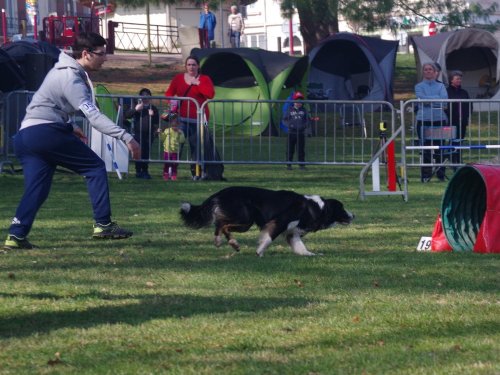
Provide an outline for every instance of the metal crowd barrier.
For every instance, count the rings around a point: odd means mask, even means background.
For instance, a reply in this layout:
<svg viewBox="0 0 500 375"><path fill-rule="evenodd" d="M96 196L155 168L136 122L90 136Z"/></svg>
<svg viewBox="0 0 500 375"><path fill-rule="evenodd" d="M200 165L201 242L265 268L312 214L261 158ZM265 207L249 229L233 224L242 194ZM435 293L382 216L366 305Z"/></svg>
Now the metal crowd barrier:
<svg viewBox="0 0 500 375"><path fill-rule="evenodd" d="M407 154L407 167L449 167L456 168L468 163L486 163L496 160L500 154L500 100L484 99L450 100L411 100L401 103L401 126L405 134ZM447 114L447 122L443 126L424 127L419 134L417 124L417 111L424 106L442 106ZM462 105L470 114L467 120L459 113L458 117L448 110L455 105ZM433 152L430 162L425 163L423 159L423 152ZM460 134L460 127L462 123L466 125L464 134ZM460 158L451 158L450 154L460 152ZM435 154L440 151L443 155L436 158ZM437 120L431 116L430 122Z"/></svg>
<svg viewBox="0 0 500 375"><path fill-rule="evenodd" d="M395 128L393 109L390 103L379 101L337 101L301 100L310 115L310 129L306 132L305 163L297 162L297 152L294 156L293 165L364 165L372 156L380 145L379 122L388 123L391 129ZM213 138L213 144L219 148L221 159L225 164L289 164L286 158L288 128L282 121L284 107L293 105L293 101L283 100L210 100L202 105L201 112L208 106L210 113L210 117L206 124ZM216 163L216 161L205 160L204 163Z"/></svg>
<svg viewBox="0 0 500 375"><path fill-rule="evenodd" d="M400 110L395 109L391 103L380 101L352 101L302 100L303 104L310 112L311 126L307 133L305 163L297 162L296 151L292 165L313 165L324 166L335 165L356 166L361 168L359 180L361 198L371 195L403 195L404 200L408 198L407 179L407 168L430 167L458 167L466 163L489 161L499 157L500 133L500 101L485 99L430 101L411 100L400 103ZM284 108L293 102L285 100L209 100L200 107L190 98L169 98L154 95L151 100L161 114L168 114L171 100L189 103L198 115L196 122L196 148L192 155L187 144L177 164L198 164L201 172L210 164L233 164L286 165L290 163L286 156L288 127L282 122ZM447 106L457 102L469 106L471 110L467 131L460 144L451 144L452 137L438 144L423 144L417 134L416 115L419 106L437 103ZM136 131L142 125L127 120L125 115L137 102L139 96L101 95L97 98L110 100L118 118L111 119L135 134L139 142L151 142L150 155L143 155L141 161L163 164L163 146L158 137L158 128L164 128L170 123L160 119L158 124L146 124L148 131L142 134ZM17 130L33 93L25 91L15 91L3 97L2 140L0 147L0 160L6 161L13 157L12 137ZM393 146L398 186L396 190L388 191L383 188L369 190L366 185L367 178L372 175L374 166L382 165L380 179L385 178L389 144ZM447 159L438 160L433 157L429 163L423 163L422 153L429 147L461 151L460 163ZM89 125L84 117L76 116L72 119L90 135ZM211 113L205 117L205 107Z"/></svg>

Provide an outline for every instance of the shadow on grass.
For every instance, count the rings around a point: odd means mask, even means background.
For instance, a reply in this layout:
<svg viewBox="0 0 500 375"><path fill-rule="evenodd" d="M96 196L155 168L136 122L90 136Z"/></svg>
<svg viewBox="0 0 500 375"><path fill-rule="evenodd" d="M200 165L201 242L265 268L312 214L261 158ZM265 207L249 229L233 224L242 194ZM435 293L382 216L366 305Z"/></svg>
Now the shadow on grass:
<svg viewBox="0 0 500 375"><path fill-rule="evenodd" d="M153 319L182 318L206 314L221 314L238 312L255 312L271 310L286 307L304 308L312 300L303 298L246 298L224 297L207 297L184 295L160 295L148 296L140 295L130 296L108 295L101 298L109 300L138 299L138 303L127 303L117 306L106 306L90 308L83 311L46 311L0 318L0 337L25 337L34 334L45 333L64 328L89 328L104 324L121 324L137 325ZM33 298L47 298L46 293L42 293L42 295L34 294Z"/></svg>

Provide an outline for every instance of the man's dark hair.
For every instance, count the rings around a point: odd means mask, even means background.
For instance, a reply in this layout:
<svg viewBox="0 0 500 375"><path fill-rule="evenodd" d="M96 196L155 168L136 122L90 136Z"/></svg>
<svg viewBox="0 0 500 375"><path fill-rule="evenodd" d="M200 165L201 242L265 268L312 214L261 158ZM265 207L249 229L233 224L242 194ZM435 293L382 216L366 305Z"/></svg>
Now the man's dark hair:
<svg viewBox="0 0 500 375"><path fill-rule="evenodd" d="M106 45L106 40L100 35L96 33L91 32L89 33L82 33L78 35L73 46L73 57L76 59L80 59L84 50L91 52L97 47L101 47Z"/></svg>

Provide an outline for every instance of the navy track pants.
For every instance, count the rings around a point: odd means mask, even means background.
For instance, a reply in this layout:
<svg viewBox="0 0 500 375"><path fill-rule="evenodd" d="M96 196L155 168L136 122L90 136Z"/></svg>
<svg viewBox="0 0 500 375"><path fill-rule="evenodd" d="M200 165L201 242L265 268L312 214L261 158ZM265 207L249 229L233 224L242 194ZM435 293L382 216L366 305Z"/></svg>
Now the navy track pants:
<svg viewBox="0 0 500 375"><path fill-rule="evenodd" d="M14 141L15 152L22 165L24 174L24 192L9 230L9 234L22 238L27 236L30 231L38 211L47 198L50 191L53 176L57 166L64 167L85 177L96 223L109 223L111 216L108 181L105 163L92 150L73 134L73 127L69 124L53 123L33 126L20 130L16 135Z"/></svg>

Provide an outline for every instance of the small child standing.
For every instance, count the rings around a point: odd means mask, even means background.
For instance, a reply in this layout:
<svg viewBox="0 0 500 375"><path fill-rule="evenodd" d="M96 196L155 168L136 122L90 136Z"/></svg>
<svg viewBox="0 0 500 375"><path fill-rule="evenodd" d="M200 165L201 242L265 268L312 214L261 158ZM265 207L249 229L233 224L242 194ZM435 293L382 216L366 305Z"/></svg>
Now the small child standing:
<svg viewBox="0 0 500 375"><path fill-rule="evenodd" d="M306 131L309 126L309 116L301 101L305 98L301 92L298 91L294 93L292 98L294 101L293 106L290 107L283 117L283 123L288 127L287 148L287 161L292 162L295 149L297 147L298 157L298 161L302 163L305 162L305 135ZM301 164L299 169L305 169L305 165ZM291 164L288 164L287 169L292 169Z"/></svg>
<svg viewBox="0 0 500 375"><path fill-rule="evenodd" d="M185 142L185 138L184 134L180 128L177 119L177 114L171 112L170 116L168 126L160 135L162 141L164 146L164 160L177 161L179 157L179 153L181 148ZM170 179L174 182L177 178L177 170L178 164L174 162L175 163L164 163L163 178L166 182Z"/></svg>

